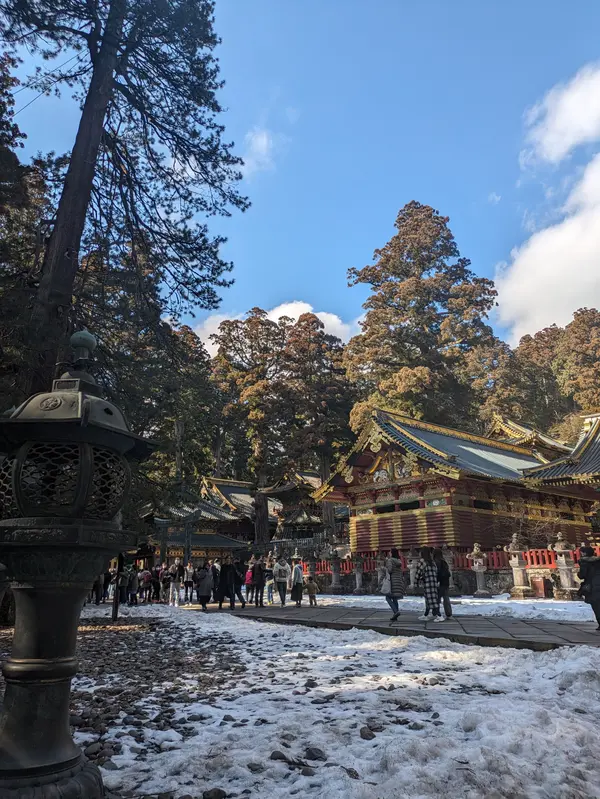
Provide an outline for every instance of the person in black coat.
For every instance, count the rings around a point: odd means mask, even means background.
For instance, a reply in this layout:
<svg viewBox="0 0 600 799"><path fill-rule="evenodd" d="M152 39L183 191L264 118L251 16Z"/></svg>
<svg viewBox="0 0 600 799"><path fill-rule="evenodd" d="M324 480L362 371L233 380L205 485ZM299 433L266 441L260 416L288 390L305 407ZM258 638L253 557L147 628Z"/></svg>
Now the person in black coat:
<svg viewBox="0 0 600 799"><path fill-rule="evenodd" d="M246 605L245 599L242 594L242 587L245 582L245 574L246 570L244 565L239 558L235 558L233 562L234 572L234 587L235 595L241 603L242 609L244 609Z"/></svg>
<svg viewBox="0 0 600 799"><path fill-rule="evenodd" d="M235 609L235 569L232 562L231 557L228 557L225 562L221 567L219 578L219 582L217 590L217 594L219 609L222 609L223 602L227 597L230 602L230 609Z"/></svg>
<svg viewBox="0 0 600 799"><path fill-rule="evenodd" d="M584 598L585 602L591 605L598 624L597 630L600 631L600 557L596 556L592 547L581 547L580 551L579 572L579 578L582 582L580 589L580 593Z"/></svg>
<svg viewBox="0 0 600 799"><path fill-rule="evenodd" d="M444 558L443 553L441 548L437 548L433 550L433 558L437 566L438 572L438 590L439 600L443 605L445 617L448 619L452 617L452 609L449 596L450 570L448 564Z"/></svg>
<svg viewBox="0 0 600 799"><path fill-rule="evenodd" d="M264 592L266 579L265 576L265 568L262 556L257 559L252 567L252 579L255 591L255 607L264 607Z"/></svg>
<svg viewBox="0 0 600 799"><path fill-rule="evenodd" d="M219 584L220 578L221 566L219 560L215 559L212 564L211 567L213 579L213 601L216 602L218 601Z"/></svg>

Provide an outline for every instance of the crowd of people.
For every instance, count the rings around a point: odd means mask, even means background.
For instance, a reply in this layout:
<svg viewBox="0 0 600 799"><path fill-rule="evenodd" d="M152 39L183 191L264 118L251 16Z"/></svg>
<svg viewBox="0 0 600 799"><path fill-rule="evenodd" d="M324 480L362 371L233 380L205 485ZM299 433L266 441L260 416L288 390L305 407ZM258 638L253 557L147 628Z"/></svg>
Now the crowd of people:
<svg viewBox="0 0 600 799"><path fill-rule="evenodd" d="M304 575L302 561L297 559L288 564L285 557L251 556L248 563L236 557L228 557L224 559L204 560L195 565L191 561L184 565L178 558L169 566L165 563L158 567L137 569L132 566L119 573L115 570L108 570L97 578L93 586L91 598L97 605L112 600L115 591L119 591L119 603L134 605L140 603L162 603L176 606L197 602L205 612L211 602L217 604L220 610L226 602L231 610L236 610L236 599L243 610L248 603L263 608L266 604L273 605L276 597L281 605L285 607L288 597L297 607L301 607L304 596L308 597L310 606L317 606L318 586L313 577Z"/></svg>
<svg viewBox="0 0 600 799"><path fill-rule="evenodd" d="M236 599L243 610L249 603L261 608L278 602L284 608L288 599L300 608L306 595L311 606L317 606L318 584L312 575L305 575L301 559L293 559L290 564L282 557L255 555L247 562L237 557L218 558L185 565L177 558L172 564L139 569L131 566L118 573L116 569L109 569L96 578L89 599L98 605L111 600L118 590L120 604L161 603L177 606L197 602L205 612L211 602L221 609L226 602L231 610L236 610ZM449 594L450 570L440 548L422 547L415 577L416 587L422 587L425 606L419 620L441 622L453 617ZM379 593L383 594L392 612L391 623L400 617L399 601L405 597L406 589L402 558L395 547L386 560L384 573L380 576ZM582 546L579 578L582 582L578 594L592 606L600 630L600 559L590 547Z"/></svg>
<svg viewBox="0 0 600 799"><path fill-rule="evenodd" d="M452 617L452 610L449 596L450 574L449 567L440 548L423 547L420 551L420 558L417 568L415 581L417 586L422 586L425 603L425 608L420 620L429 620L430 614L434 622L442 622ZM390 621L395 622L400 615L399 600L404 598L406 591L402 562L398 550L393 548L385 563L385 574L379 590L384 595L393 613ZM444 617L440 612L440 604L444 610Z"/></svg>

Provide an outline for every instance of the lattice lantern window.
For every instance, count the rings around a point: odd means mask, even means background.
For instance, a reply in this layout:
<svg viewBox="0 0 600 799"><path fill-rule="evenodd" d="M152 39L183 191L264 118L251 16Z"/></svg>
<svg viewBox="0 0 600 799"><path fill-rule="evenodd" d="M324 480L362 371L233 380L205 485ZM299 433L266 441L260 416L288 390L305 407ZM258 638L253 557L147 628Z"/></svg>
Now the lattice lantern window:
<svg viewBox="0 0 600 799"><path fill-rule="evenodd" d="M129 490L131 478L130 465L123 456L109 449L83 442L27 442L20 447L15 454L4 462L0 471L0 499L3 503L3 516L85 518L103 521L111 521L123 506Z"/></svg>

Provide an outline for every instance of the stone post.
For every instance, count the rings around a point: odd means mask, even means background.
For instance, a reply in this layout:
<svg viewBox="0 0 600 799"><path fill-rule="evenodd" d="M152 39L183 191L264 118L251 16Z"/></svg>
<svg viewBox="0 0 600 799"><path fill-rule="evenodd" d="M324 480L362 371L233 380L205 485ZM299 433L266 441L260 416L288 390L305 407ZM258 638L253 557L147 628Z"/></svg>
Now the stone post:
<svg viewBox="0 0 600 799"><path fill-rule="evenodd" d="M450 574L449 587L449 596L459 597L460 593L453 579L454 553L448 546L444 545L442 549L443 556L448 566Z"/></svg>
<svg viewBox="0 0 600 799"><path fill-rule="evenodd" d="M364 595L365 591L363 587L363 581L364 561L361 555L357 554L354 560L354 572L355 574L356 586L353 592L356 595Z"/></svg>
<svg viewBox="0 0 600 799"><path fill-rule="evenodd" d="M574 572L575 564L572 556L572 552L574 548L565 538L563 532L558 532L556 543L549 548L556 552L557 566L560 582L560 587L554 589L554 598L561 600L575 600L579 598L578 593L578 586L575 580Z"/></svg>
<svg viewBox="0 0 600 799"><path fill-rule="evenodd" d="M482 552L478 543L475 542L473 552L466 556L471 562L471 569L476 573L477 589L474 594L474 597L481 598L492 598L491 592L487 589L485 581L486 563L487 559L485 553Z"/></svg>
<svg viewBox="0 0 600 799"><path fill-rule="evenodd" d="M530 587L528 579L525 560L523 554L526 544L522 541L516 532L512 538L511 543L504 550L510 554L509 563L513 572L513 579L514 585L510 592L511 598L516 599L522 599L531 598L535 596L534 590Z"/></svg>
<svg viewBox="0 0 600 799"><path fill-rule="evenodd" d="M316 557L314 553L311 553L306 559L308 567L308 576L313 578L316 583Z"/></svg>
<svg viewBox="0 0 600 799"><path fill-rule="evenodd" d="M340 558L337 550L334 550L331 556L331 567L332 577L331 590L332 594L339 594L343 593L340 576Z"/></svg>
<svg viewBox="0 0 600 799"><path fill-rule="evenodd" d="M409 585L407 589L407 594L414 595L419 594L420 592L416 585L416 574L420 558L419 553L414 549L412 549L407 557L409 572Z"/></svg>

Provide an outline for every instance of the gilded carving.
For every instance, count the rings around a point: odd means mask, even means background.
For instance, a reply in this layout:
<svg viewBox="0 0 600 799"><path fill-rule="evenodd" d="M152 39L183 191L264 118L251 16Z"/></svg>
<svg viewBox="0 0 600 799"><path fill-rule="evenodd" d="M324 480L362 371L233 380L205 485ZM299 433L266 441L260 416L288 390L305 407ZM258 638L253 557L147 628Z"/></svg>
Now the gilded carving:
<svg viewBox="0 0 600 799"><path fill-rule="evenodd" d="M354 480L353 469L350 465L347 468L343 470L342 475L342 476L344 480L347 484L351 484Z"/></svg>

